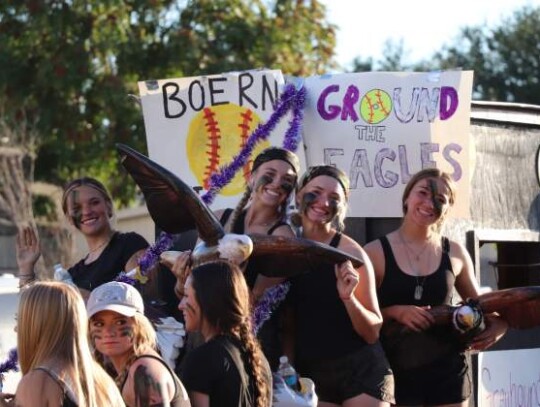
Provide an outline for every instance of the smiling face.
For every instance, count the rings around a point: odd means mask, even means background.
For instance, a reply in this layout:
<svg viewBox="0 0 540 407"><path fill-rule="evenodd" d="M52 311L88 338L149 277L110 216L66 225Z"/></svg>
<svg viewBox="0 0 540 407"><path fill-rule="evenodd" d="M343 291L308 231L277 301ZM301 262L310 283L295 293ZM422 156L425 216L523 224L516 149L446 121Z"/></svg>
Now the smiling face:
<svg viewBox="0 0 540 407"><path fill-rule="evenodd" d="M201 331L202 325L202 319L200 307L198 303L195 295L195 291L192 284L192 278L193 277L189 276L186 281L184 287L184 296L181 301L178 307L183 313L184 319L185 327L188 332Z"/></svg>
<svg viewBox="0 0 540 407"><path fill-rule="evenodd" d="M253 199L258 201L266 205L275 206L279 206L285 202L295 187L296 175L290 164L282 160L272 160L261 164L251 176L249 183L253 192Z"/></svg>
<svg viewBox="0 0 540 407"><path fill-rule="evenodd" d="M405 217L420 225L429 226L438 222L447 212L451 205L451 192L447 184L439 178L423 178L414 184L404 202L404 206L406 209Z"/></svg>
<svg viewBox="0 0 540 407"><path fill-rule="evenodd" d="M334 218L344 210L346 199L344 191L340 183L333 177L326 175L320 175L309 181L299 192L297 198L297 204L304 219L305 220L320 224L326 224L332 222Z"/></svg>
<svg viewBox="0 0 540 407"><path fill-rule="evenodd" d="M134 319L112 311L107 310L96 313L90 320L90 335L92 342L97 350L102 354L111 358L128 357L133 351L134 323Z"/></svg>
<svg viewBox="0 0 540 407"><path fill-rule="evenodd" d="M110 229L109 217L111 216L112 212L111 204L107 201L101 192L90 186L82 185L75 188L70 191L66 201L67 215L71 223L85 235L98 235L106 230Z"/></svg>

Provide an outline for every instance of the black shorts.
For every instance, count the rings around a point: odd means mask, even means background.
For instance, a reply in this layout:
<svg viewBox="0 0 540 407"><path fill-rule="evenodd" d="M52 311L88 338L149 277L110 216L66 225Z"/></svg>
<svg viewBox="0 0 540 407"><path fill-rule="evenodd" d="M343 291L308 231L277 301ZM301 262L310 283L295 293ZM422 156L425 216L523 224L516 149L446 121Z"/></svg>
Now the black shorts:
<svg viewBox="0 0 540 407"><path fill-rule="evenodd" d="M346 400L362 394L366 394L379 400L394 403L394 382L392 372L379 342L372 345L367 345L355 352L341 357L337 359L306 363L298 362L297 369L301 375L312 379L315 384L315 392L320 400L337 404L341 404Z"/></svg>
<svg viewBox="0 0 540 407"><path fill-rule="evenodd" d="M451 404L463 402L470 397L472 387L470 373L465 355L461 353L453 353L425 367L402 371L394 370L395 380L395 395L397 404L402 406L413 405L422 405L426 406L433 405Z"/></svg>

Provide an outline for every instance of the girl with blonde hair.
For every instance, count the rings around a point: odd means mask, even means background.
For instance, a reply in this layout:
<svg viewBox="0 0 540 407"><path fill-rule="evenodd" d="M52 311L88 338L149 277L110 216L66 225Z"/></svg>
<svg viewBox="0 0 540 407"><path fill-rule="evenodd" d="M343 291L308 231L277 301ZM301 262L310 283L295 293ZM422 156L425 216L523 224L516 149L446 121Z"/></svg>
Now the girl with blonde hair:
<svg viewBox="0 0 540 407"><path fill-rule="evenodd" d="M82 298L75 288L61 282L40 282L30 286L21 293L18 312L17 326L19 363L23 375L18 385L13 401L8 403L4 400L0 401L1 406L35 407L39 406L118 407L125 405L113 381L93 358L88 344L87 327L87 316Z"/></svg>
<svg viewBox="0 0 540 407"><path fill-rule="evenodd" d="M187 393L179 379L158 353L156 334L151 323L144 314L144 304L141 295L133 286L119 282L109 282L93 290L87 302L87 306L90 328L90 338L95 350L95 355L102 365L108 365L116 376L115 380L127 406L139 407L154 406L189 407L190 404Z"/></svg>

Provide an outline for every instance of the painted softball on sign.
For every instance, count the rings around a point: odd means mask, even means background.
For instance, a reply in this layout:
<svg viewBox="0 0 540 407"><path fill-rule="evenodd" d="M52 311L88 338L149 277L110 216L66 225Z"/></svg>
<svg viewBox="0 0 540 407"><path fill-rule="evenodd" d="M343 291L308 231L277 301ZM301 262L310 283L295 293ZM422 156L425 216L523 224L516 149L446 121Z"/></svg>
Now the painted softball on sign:
<svg viewBox="0 0 540 407"><path fill-rule="evenodd" d="M234 104L225 104L206 107L196 114L191 121L186 142L186 149L190 168L199 183L204 189L208 190L210 175L218 171L220 167L230 162L235 155L239 153L250 135L254 131L261 121L258 115L251 109ZM251 170L252 160L251 158L241 171L236 174L230 183L221 190L221 195L232 196L242 193ZM269 146L269 141L263 141L257 145L252 154L253 158L263 149Z"/></svg>
<svg viewBox="0 0 540 407"><path fill-rule="evenodd" d="M373 89L364 95L360 104L360 114L363 120L369 124L378 124L387 118L390 114L392 110L392 99L388 93L380 89Z"/></svg>

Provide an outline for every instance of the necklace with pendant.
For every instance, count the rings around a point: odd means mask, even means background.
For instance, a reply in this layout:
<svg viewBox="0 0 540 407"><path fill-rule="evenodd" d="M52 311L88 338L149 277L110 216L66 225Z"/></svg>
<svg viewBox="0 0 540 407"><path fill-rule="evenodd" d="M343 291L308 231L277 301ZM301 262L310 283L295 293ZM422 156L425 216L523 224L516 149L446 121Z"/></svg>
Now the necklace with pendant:
<svg viewBox="0 0 540 407"><path fill-rule="evenodd" d="M415 276L416 283L414 291L414 299L417 301L421 300L423 295L423 289L427 276L420 277L420 274L417 268L413 267L410 255L410 252L414 253L403 237L400 230L398 230L398 235L405 248L407 258L410 269L415 273L414 278ZM429 240L424 246L419 253L414 256L418 263L420 256L425 250L429 244Z"/></svg>

